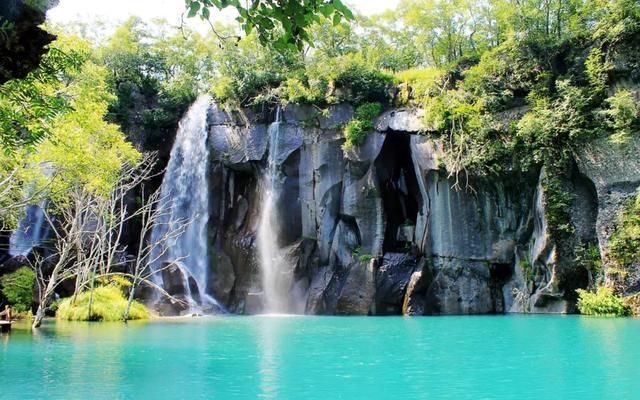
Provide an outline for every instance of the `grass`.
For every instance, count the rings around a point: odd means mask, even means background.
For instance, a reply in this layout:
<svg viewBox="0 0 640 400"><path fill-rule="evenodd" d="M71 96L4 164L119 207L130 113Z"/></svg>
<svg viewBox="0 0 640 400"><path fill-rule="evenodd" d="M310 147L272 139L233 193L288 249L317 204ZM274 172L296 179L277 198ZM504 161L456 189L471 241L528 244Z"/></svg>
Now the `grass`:
<svg viewBox="0 0 640 400"><path fill-rule="evenodd" d="M74 301L72 297L61 300L59 304L56 316L60 319L71 321L87 321L91 320L106 321L122 321L127 304L127 300L120 288L112 285L106 286L100 286L94 289L91 316L88 315L88 307L90 296L90 292L86 291L79 294ZM133 301L129 315L129 319L145 319L149 318L149 313L145 306L136 301Z"/></svg>

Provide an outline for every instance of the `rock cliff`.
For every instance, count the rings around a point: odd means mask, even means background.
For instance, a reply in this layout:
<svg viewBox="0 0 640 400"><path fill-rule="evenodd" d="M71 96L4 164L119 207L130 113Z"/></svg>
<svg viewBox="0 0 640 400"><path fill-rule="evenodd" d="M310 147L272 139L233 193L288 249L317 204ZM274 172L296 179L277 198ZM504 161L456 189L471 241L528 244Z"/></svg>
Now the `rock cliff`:
<svg viewBox="0 0 640 400"><path fill-rule="evenodd" d="M353 108L344 104L331 107L328 113L320 113L313 107L290 105L283 110L281 129L274 147L281 188L275 202L281 221L277 229L278 243L284 253L282 272L291 280L290 295L297 311L314 314L386 315L463 314L516 312L562 313L575 311L575 288L587 286L587 272L576 268L564 246L551 238L545 212L544 170L525 173L513 172L491 177L451 176L441 166L442 147L437 137L421 134L420 112L408 109L390 110L381 115L363 145L344 151L340 126L352 118ZM212 105L208 118L209 129L211 210L209 237L212 265L209 290L234 313L259 313L262 293L259 264L256 253L256 235L260 210L260 183L269 147L268 127L275 117L267 113L229 113ZM610 222L640 182L639 166L622 161L617 172L605 168L603 144L595 143L577 157L577 169L566 180L566 187L575 197L571 223L576 227L575 240L606 243Z"/></svg>

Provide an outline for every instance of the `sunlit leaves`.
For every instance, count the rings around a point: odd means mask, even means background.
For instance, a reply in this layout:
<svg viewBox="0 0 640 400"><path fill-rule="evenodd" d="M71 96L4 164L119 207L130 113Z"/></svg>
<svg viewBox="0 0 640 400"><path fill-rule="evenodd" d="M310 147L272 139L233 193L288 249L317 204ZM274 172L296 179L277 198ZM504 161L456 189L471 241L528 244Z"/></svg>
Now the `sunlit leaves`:
<svg viewBox="0 0 640 400"><path fill-rule="evenodd" d="M294 49L302 50L305 44L312 44L309 30L312 25L317 22L320 15L333 21L334 26L345 20L353 20L354 16L350 9L343 4L341 0L255 0L245 5L237 0L185 0L186 13L189 18L198 15L205 20L209 20L211 16L210 7L220 10L230 7L234 8L238 13L237 21L247 36L254 30L261 44L270 46L280 51L286 51Z"/></svg>

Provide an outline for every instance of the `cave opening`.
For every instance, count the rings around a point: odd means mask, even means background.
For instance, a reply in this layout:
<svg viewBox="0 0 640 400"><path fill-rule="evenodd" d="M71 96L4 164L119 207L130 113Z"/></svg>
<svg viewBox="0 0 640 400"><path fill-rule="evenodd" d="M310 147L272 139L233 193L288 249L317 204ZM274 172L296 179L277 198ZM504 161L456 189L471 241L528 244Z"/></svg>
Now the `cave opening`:
<svg viewBox="0 0 640 400"><path fill-rule="evenodd" d="M391 132L387 135L380 153L375 162L377 176L380 187L383 206L386 221L383 246L384 252L401 252L410 251L414 236L415 227L420 205L420 192L411 156L410 135L405 133Z"/></svg>

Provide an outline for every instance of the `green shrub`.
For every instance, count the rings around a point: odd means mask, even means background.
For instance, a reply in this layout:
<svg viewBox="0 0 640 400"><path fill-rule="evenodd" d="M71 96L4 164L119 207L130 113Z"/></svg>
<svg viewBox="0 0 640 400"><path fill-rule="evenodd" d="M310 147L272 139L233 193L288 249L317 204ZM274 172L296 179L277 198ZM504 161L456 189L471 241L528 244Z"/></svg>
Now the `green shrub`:
<svg viewBox="0 0 640 400"><path fill-rule="evenodd" d="M88 315L88 307L90 296L90 292L86 291L79 294L74 301L72 297L60 300L56 315L58 319L73 321L87 321L91 320L106 321L118 321L123 319L124 314L127 304L127 300L119 287L112 285L107 285L94 288L91 315ZM145 319L149 318L149 313L145 306L135 300L130 307L129 319Z"/></svg>
<svg viewBox="0 0 640 400"><path fill-rule="evenodd" d="M354 118L345 125L343 132L346 140L343 146L344 150L351 148L355 145L361 145L365 140L368 132L373 129L373 120L382 112L382 105L379 103L364 103L355 110Z"/></svg>
<svg viewBox="0 0 640 400"><path fill-rule="evenodd" d="M614 143L626 143L632 134L640 131L640 124L639 120L640 112L640 106L634 97L633 93L628 90L618 90L604 101L609 107L601 112L605 119L605 122L612 132L611 139Z"/></svg>
<svg viewBox="0 0 640 400"><path fill-rule="evenodd" d="M444 75L443 70L436 68L413 68L396 73L394 77L396 84L406 84L401 87L400 96L400 104L406 104L413 99L421 101L427 97L438 96ZM409 95L409 88L411 93Z"/></svg>
<svg viewBox="0 0 640 400"><path fill-rule="evenodd" d="M581 314L585 315L606 316L626 316L630 315L631 311L622 298L617 296L613 293L613 289L605 287L599 287L595 293L587 291L588 290L578 289L577 292L579 297L577 306Z"/></svg>
<svg viewBox="0 0 640 400"><path fill-rule="evenodd" d="M617 228L611 238L609 248L611 257L618 265L621 269L626 270L631 264L640 264L640 192L635 200L630 204L628 208L620 217Z"/></svg>
<svg viewBox="0 0 640 400"><path fill-rule="evenodd" d="M345 94L338 99L340 101L345 101L357 106L367 102L387 103L388 99L388 88L393 82L393 77L363 62L352 60L342 66L334 79L335 87L343 89Z"/></svg>
<svg viewBox="0 0 640 400"><path fill-rule="evenodd" d="M532 264L527 260L520 260L519 262L519 266L521 269L523 273L523 275L526 281L533 281L535 277L535 273Z"/></svg>
<svg viewBox="0 0 640 400"><path fill-rule="evenodd" d="M589 273L593 281L597 281L602 277L603 267L600 250L597 244L585 244L579 241L574 250L576 258L575 260L577 265L586 269Z"/></svg>
<svg viewBox="0 0 640 400"><path fill-rule="evenodd" d="M34 302L34 294L35 274L30 268L22 267L14 272L0 277L0 286L4 295L13 306L16 312L25 312L31 309L31 307Z"/></svg>

